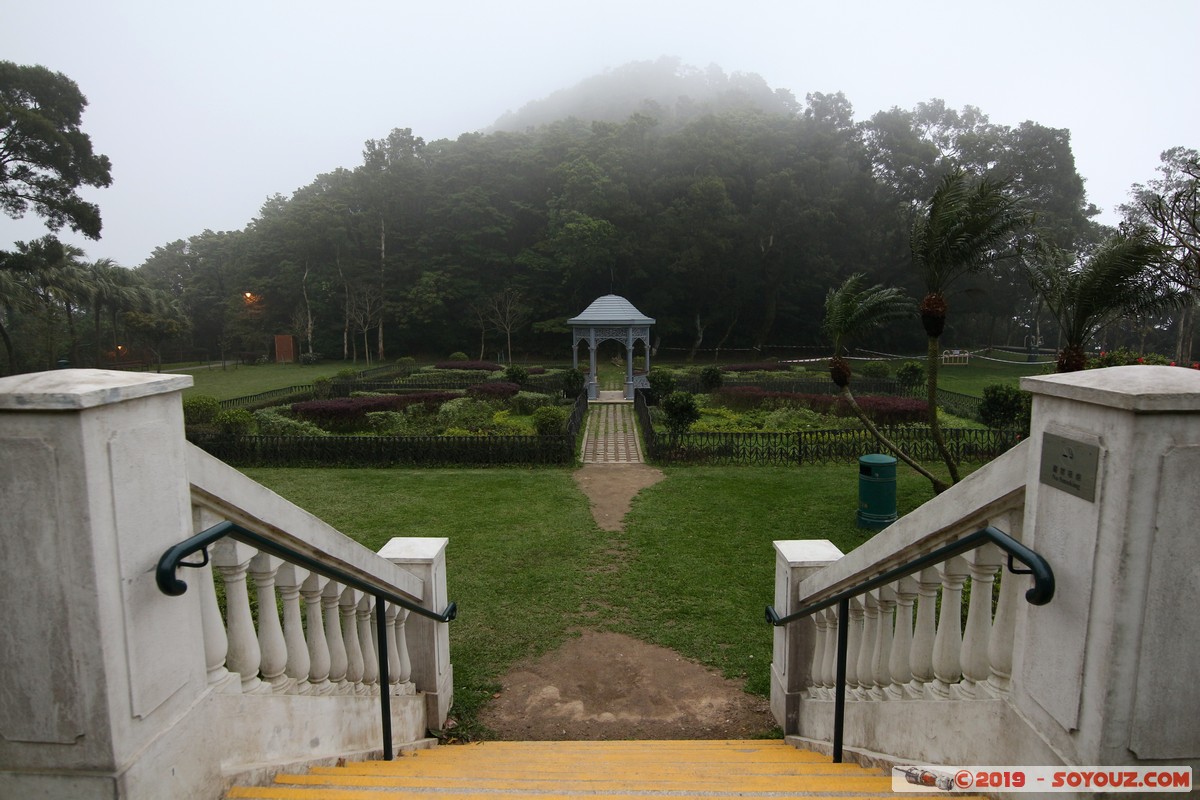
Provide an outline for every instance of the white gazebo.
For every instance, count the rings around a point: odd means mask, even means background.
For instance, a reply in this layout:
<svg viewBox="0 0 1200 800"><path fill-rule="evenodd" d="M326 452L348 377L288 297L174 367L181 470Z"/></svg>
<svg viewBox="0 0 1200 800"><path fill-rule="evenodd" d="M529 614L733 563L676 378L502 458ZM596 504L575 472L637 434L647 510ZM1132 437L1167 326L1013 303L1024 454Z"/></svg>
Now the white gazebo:
<svg viewBox="0 0 1200 800"><path fill-rule="evenodd" d="M626 352L626 377L624 394L625 400L632 400L636 388L650 388L645 374L634 376L633 366L635 345L639 340L643 343L645 363L644 373L648 373L650 368L650 328L656 321L644 315L626 299L617 295L609 294L596 299L579 315L566 321L572 329L572 344L573 366L578 368L578 347L581 340L589 344L590 372L587 386L589 400L598 399L597 364L597 349L599 344L606 340L614 340L624 343Z"/></svg>

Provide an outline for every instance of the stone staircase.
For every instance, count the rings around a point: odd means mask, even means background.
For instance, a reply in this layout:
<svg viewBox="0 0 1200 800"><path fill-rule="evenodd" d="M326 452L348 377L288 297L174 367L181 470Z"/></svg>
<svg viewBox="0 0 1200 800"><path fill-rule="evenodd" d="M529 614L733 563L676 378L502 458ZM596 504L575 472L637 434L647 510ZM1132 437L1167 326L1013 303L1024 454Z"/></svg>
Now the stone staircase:
<svg viewBox="0 0 1200 800"><path fill-rule="evenodd" d="M891 790L891 779L881 771L850 764L832 764L827 756L797 749L781 741L731 741L492 742L411 751L391 762L359 762L336 767L316 767L306 774L276 776L274 785L259 787L234 787L226 797L262 800L386 800L390 798L420 798L424 800L484 800L488 798L587 798L591 800L631 800L649 797L696 798L818 798L824 800L896 797ZM905 798L938 797L941 793L898 795Z"/></svg>

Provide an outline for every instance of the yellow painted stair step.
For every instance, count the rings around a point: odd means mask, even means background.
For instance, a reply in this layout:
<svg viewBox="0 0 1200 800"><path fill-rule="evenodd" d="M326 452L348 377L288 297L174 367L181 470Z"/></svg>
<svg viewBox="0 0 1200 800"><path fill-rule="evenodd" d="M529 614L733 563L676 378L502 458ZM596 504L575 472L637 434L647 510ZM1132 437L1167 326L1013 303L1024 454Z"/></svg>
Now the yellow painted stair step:
<svg viewBox="0 0 1200 800"><path fill-rule="evenodd" d="M495 800L499 798L618 800L668 796L673 798L788 797L812 800L843 798L893 797L890 778L880 772L851 764L831 764L826 756L793 748L780 741L491 742L414 751L389 762L360 762L338 767L317 767L302 775L280 774L271 786L234 788L226 796L233 800L390 800L401 797L425 800ZM905 798L945 796L905 794Z"/></svg>

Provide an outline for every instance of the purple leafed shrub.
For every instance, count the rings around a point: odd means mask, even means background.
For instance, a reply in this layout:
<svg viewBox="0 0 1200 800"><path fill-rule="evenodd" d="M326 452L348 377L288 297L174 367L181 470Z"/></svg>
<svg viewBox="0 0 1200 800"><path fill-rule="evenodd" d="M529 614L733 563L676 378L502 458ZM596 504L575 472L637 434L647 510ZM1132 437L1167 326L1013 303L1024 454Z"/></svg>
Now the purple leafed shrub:
<svg viewBox="0 0 1200 800"><path fill-rule="evenodd" d="M513 397L520 391L520 387L517 383L503 382L488 382L469 387L466 391L468 396L481 400L501 400Z"/></svg>
<svg viewBox="0 0 1200 800"><path fill-rule="evenodd" d="M526 368L529 375L539 375L546 374L547 371L545 367L535 366Z"/></svg>
<svg viewBox="0 0 1200 800"><path fill-rule="evenodd" d="M294 416L325 426L344 428L366 423L366 414L370 412L387 411L400 411L415 405L423 405L433 412L443 403L461 396L454 392L419 392L415 393L306 401L293 404L291 409Z"/></svg>
<svg viewBox="0 0 1200 800"><path fill-rule="evenodd" d="M501 365L492 362L480 361L445 361L434 364L437 369L458 370L468 370L494 372L502 369Z"/></svg>

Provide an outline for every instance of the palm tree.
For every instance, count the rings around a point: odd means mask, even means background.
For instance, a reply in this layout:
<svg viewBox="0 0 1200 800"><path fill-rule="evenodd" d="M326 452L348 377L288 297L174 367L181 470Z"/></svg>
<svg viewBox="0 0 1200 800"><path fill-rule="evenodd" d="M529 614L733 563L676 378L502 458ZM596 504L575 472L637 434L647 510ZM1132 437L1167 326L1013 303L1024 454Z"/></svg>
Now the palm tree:
<svg viewBox="0 0 1200 800"><path fill-rule="evenodd" d="M925 284L927 293L920 304L921 320L928 337L927 364L929 423L940 453L949 470L952 483L959 480L957 465L947 448L937 417L937 390L940 337L944 329L948 308L945 293L953 281L966 274L980 270L996 261L1012 242L1014 234L1029 223L1030 217L1023 209L1020 200L1008 194L1005 182L985 178L976 180L960 169L941 179L929 203L921 208L911 228L910 243L914 266Z"/></svg>
<svg viewBox="0 0 1200 800"><path fill-rule="evenodd" d="M98 368L103 360L102 321L107 311L111 319L115 349L116 341L117 317L120 312L143 309L151 303L153 293L133 270L125 269L109 258L102 258L88 265L89 278L89 299L94 327L94 363Z"/></svg>
<svg viewBox="0 0 1200 800"><path fill-rule="evenodd" d="M923 467L897 445L881 433L857 403L850 389L851 367L841 354L851 338L875 329L886 322L911 316L914 310L912 301L901 290L880 285L868 286L866 275L859 273L851 275L841 286L829 290L825 299L824 333L832 340L834 352L829 365L831 378L840 389L841 395L855 414L879 443L931 482L937 494L949 487Z"/></svg>
<svg viewBox="0 0 1200 800"><path fill-rule="evenodd" d="M1101 329L1120 318L1142 316L1160 312L1178 304L1180 295L1167 290L1151 273L1151 268L1166 256L1162 248L1147 231L1141 229L1117 235L1102 245L1087 260L1079 261L1074 254L1050 247L1040 250L1038 259L1028 266L1031 282L1059 323L1064 343L1057 360L1057 373L1083 370L1087 360L1086 348Z"/></svg>

